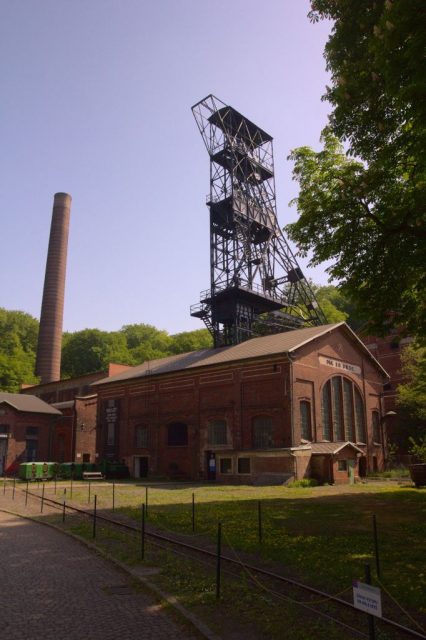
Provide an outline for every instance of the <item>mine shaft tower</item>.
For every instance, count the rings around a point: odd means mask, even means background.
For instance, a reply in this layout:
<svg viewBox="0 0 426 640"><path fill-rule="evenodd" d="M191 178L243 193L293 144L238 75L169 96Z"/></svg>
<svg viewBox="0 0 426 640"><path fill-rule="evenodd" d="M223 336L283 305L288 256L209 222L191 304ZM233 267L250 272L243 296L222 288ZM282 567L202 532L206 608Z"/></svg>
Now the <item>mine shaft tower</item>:
<svg viewBox="0 0 426 640"><path fill-rule="evenodd" d="M191 307L191 315L202 319L213 336L215 347L237 344L253 336L280 332L305 326L322 325L326 321L312 291L286 241L277 221L272 137L234 109L210 94L191 108L210 157L210 192L207 198L207 204L210 210L210 240L211 274L210 289L201 293L200 302Z"/></svg>

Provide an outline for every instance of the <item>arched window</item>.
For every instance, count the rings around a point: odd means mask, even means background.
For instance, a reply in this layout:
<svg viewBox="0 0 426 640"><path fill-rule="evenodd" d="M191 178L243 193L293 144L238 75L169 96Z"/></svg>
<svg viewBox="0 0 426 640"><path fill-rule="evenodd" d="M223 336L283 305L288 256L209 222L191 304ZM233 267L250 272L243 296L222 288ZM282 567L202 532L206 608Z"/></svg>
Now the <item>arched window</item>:
<svg viewBox="0 0 426 640"><path fill-rule="evenodd" d="M167 431L167 442L168 446L186 446L188 443L188 429L186 424L178 422L168 424Z"/></svg>
<svg viewBox="0 0 426 640"><path fill-rule="evenodd" d="M211 445L227 445L227 426L225 420L214 420L209 422L208 427L208 443Z"/></svg>
<svg viewBox="0 0 426 640"><path fill-rule="evenodd" d="M301 438L307 440L311 441L312 439L311 409L311 402L302 400L300 403L300 414L301 434Z"/></svg>
<svg viewBox="0 0 426 640"><path fill-rule="evenodd" d="M373 411L372 414L372 427L373 441L377 443L381 443L380 425L380 421L379 412L377 411Z"/></svg>
<svg viewBox="0 0 426 640"><path fill-rule="evenodd" d="M265 416L260 416L253 419L253 447L256 449L264 449L271 448L275 445L273 444L272 425L272 418Z"/></svg>
<svg viewBox="0 0 426 640"><path fill-rule="evenodd" d="M143 425L138 425L135 429L135 444L136 448L148 448L148 438L149 434L148 427Z"/></svg>
<svg viewBox="0 0 426 640"><path fill-rule="evenodd" d="M322 392L322 405L323 439L327 440L342 441L344 440L351 441L365 442L365 424L363 400L360 392L352 381L341 376L333 376L324 386Z"/></svg>

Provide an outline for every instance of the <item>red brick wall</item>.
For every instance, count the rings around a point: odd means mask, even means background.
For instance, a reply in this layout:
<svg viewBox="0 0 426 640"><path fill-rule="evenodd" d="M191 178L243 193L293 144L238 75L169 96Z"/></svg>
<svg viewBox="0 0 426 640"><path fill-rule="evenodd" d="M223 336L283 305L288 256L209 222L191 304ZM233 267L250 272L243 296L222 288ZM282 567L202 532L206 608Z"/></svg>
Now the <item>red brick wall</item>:
<svg viewBox="0 0 426 640"><path fill-rule="evenodd" d="M9 426L9 434L5 466L6 472L15 472L17 466L22 462L26 462L25 456L26 442L27 439L26 432L27 427L38 427L37 436L30 438L37 441L37 461L48 461L52 454L50 446L56 416L42 414L19 412L8 406L5 414L0 416L0 424Z"/></svg>
<svg viewBox="0 0 426 640"><path fill-rule="evenodd" d="M258 416L269 416L273 426L273 442L276 449L301 445L299 406L301 398L311 402L313 435L320 441L323 436L321 417L321 393L323 384L336 374L343 374L353 381L365 400L366 425L368 432L368 453L371 467L373 454L379 457L379 466L382 460L381 453L373 445L371 433L371 410L380 408L379 397L384 379L355 338L350 340L343 331L337 330L329 335L307 344L295 354L295 361L291 367L285 355L201 369L192 373L180 372L102 385L96 388L99 394L98 409L99 426L97 448L101 460L105 453L106 424L100 409L107 398L118 399L121 404L118 431L117 458L126 460L132 474L134 456L148 456L150 474L169 475L172 469L189 478L207 477L207 452L248 452L253 449L252 420ZM211 445L208 441L208 421L226 419L228 427L228 440L226 445ZM188 445L170 447L167 443L167 425L173 422L182 422L188 426ZM148 425L150 432L150 440L148 449L136 449L134 433L136 425ZM319 355L360 367L361 374L324 365L319 361ZM309 458L300 458L297 477L305 477L310 474Z"/></svg>

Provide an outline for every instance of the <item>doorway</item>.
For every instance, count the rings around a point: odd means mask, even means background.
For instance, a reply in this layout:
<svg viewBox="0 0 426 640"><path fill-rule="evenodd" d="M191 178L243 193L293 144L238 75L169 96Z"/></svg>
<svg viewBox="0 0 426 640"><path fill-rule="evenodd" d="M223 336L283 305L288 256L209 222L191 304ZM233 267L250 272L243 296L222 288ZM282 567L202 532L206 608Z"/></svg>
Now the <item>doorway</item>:
<svg viewBox="0 0 426 640"><path fill-rule="evenodd" d="M146 478L148 475L148 466L149 458L146 456L142 457L134 457L134 474L136 478Z"/></svg>
<svg viewBox="0 0 426 640"><path fill-rule="evenodd" d="M207 451L206 454L206 459L207 475L208 481L210 481L214 482L216 479L216 457L215 453L211 451Z"/></svg>
<svg viewBox="0 0 426 640"><path fill-rule="evenodd" d="M8 442L7 438L0 438L0 476L2 476L5 472L7 453L7 446Z"/></svg>

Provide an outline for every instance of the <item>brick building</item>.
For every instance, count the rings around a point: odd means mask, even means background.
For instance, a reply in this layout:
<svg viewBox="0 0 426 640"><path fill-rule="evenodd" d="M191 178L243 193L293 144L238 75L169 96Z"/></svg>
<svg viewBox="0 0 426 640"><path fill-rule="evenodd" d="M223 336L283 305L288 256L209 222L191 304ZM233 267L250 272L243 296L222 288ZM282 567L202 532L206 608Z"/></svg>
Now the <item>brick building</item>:
<svg viewBox="0 0 426 640"><path fill-rule="evenodd" d="M401 355L406 347L413 342L413 338L405 335L400 335L396 332L385 337L371 336L363 337L362 340L372 354L383 367L385 368L389 375L389 382L384 386L383 397L383 410L386 417L385 427L390 442L398 446L399 458L401 462L409 462L410 458L403 454L408 454L407 447L407 438L408 434L407 427L401 419L401 411L396 404L397 390L398 385L403 383L404 379L401 371L402 365Z"/></svg>
<svg viewBox="0 0 426 640"><path fill-rule="evenodd" d="M52 444L51 448L52 460L59 462L99 462L96 453L97 397L91 386L93 382L126 370L129 366L111 363L106 371L93 373L73 378L23 387L20 393L34 395L46 402L59 411L61 415L56 422L52 437Z"/></svg>
<svg viewBox="0 0 426 640"><path fill-rule="evenodd" d="M61 412L33 395L24 395L0 392L0 476L4 473L15 473L20 463L38 460L43 461L49 461L52 456L52 441L56 423L61 416Z"/></svg>
<svg viewBox="0 0 426 640"><path fill-rule="evenodd" d="M382 393L389 376L365 346L344 322L320 327L311 327L249 340L238 345L177 355L145 363L94 383L92 387L98 394L98 430L97 451L101 459L125 461L134 477L159 476L193 479L208 479L225 482L256 482L260 476L295 477L313 477L323 482L348 482L372 469L383 468L386 446L382 431Z"/></svg>

